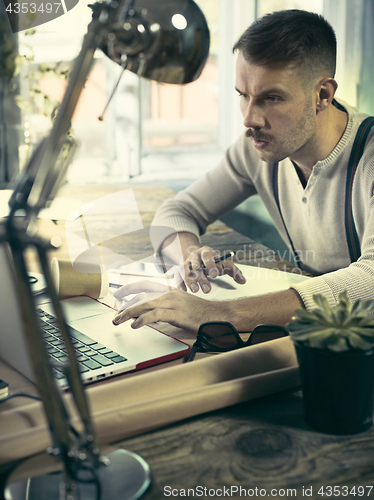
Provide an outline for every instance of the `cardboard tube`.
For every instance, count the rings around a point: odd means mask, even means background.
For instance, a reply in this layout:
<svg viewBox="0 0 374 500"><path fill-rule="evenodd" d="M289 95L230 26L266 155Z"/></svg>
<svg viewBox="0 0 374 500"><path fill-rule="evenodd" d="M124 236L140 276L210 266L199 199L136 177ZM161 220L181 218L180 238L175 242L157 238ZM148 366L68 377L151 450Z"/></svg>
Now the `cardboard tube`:
<svg viewBox="0 0 374 500"><path fill-rule="evenodd" d="M93 265L87 266L87 272L76 271L69 260L58 260L54 258L51 265L51 271L55 286L60 298L65 298L86 295L96 299L104 297L108 294L109 286L108 279L106 273L102 272L99 265L95 266Z"/></svg>

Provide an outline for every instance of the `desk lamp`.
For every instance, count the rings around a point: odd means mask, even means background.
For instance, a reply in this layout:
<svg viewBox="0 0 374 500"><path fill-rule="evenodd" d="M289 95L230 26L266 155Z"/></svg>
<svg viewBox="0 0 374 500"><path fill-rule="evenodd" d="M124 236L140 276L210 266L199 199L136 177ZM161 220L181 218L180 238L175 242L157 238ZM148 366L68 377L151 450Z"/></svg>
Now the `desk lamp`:
<svg viewBox="0 0 374 500"><path fill-rule="evenodd" d="M79 54L74 64L64 97L50 133L39 145L16 184L9 205L9 216L0 228L0 239L8 243L14 263L15 278L27 343L39 392L43 403L52 438L53 445L48 451L62 462L63 474L41 476L30 481L27 487L27 500L38 499L82 500L100 498L107 500L136 499L142 497L151 483L149 466L139 456L124 450L117 450L105 456L101 455L97 446L89 409L69 333L52 280L46 255L52 245L40 239L35 232L38 213L56 193L69 162L63 154L73 113L93 61L95 51L98 47L110 58L123 67L143 77L166 83L185 84L198 78L205 64L209 50L209 33L205 18L193 0L114 0L92 4L93 15ZM68 355L65 371L73 399L81 420L79 431L71 426L68 410L52 374L52 369L40 330L25 260L25 249L31 246L36 250ZM12 484L6 491L7 498L19 498ZM25 218L14 217L19 208L25 212Z"/></svg>

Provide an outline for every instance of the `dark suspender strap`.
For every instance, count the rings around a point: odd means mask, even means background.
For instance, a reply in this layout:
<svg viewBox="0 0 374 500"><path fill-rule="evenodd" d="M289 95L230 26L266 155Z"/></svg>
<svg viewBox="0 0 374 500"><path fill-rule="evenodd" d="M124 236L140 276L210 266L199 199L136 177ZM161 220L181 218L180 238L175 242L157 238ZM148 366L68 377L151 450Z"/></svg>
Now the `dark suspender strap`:
<svg viewBox="0 0 374 500"><path fill-rule="evenodd" d="M347 169L345 201L345 224L347 244L348 244L351 262L355 262L360 257L361 253L360 245L357 232L354 222L352 204L352 192L354 177L358 164L362 156L368 135L374 123L374 117L367 117L361 124L357 132L351 153Z"/></svg>
<svg viewBox="0 0 374 500"><path fill-rule="evenodd" d="M354 222L352 204L352 192L354 177L358 164L363 154L367 138L370 131L374 124L374 117L367 117L361 124L357 132L352 149L348 164L347 171L345 199L345 222L346 236L351 262L357 261L361 254L360 245L357 232ZM280 215L284 227L288 238L290 242L293 253L297 263L297 255L295 250L284 220L280 205L279 194L279 186L278 177L279 163L273 164L273 193Z"/></svg>
<svg viewBox="0 0 374 500"><path fill-rule="evenodd" d="M281 219L285 230L292 249L296 265L297 264L298 266L298 259L293 243L291 239L286 225L283 216L280 205L279 194L278 172L279 168L279 163L274 163L273 166L273 192L274 198L276 202Z"/></svg>

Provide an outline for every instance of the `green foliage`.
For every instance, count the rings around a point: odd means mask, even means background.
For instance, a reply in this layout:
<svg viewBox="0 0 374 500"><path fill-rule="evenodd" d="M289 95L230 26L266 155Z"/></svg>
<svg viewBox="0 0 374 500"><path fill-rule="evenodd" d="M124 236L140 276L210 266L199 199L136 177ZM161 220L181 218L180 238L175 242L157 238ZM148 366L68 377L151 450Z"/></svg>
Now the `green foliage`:
<svg viewBox="0 0 374 500"><path fill-rule="evenodd" d="M287 325L293 340L301 342L314 348L327 349L337 352L352 350L366 351L374 348L374 315L369 314L374 312L374 300L358 300L351 304L346 291L339 293L336 306L331 307L325 296L321 294L314 295L313 299L318 307L312 311L307 311L303 309L298 309L293 318L293 322Z"/></svg>
<svg viewBox="0 0 374 500"><path fill-rule="evenodd" d="M30 87L28 93L30 99L26 100L19 94L14 96L15 102L21 110L28 113L32 113L35 109L42 110L44 115L49 118L53 119L57 112L59 107L59 103L57 99L44 93L41 89L39 83L42 78L47 77L57 78L67 80L69 75L69 69L60 62L53 65L49 65L41 63L35 69L29 64L29 70L26 78L30 82ZM4 80L5 84L5 90L13 91L15 87L14 80L19 73L23 65L28 63L32 63L35 58L29 45L23 44L25 48L29 49L29 53L22 55L14 52L12 37L8 34L5 23L0 21L0 78ZM25 32L25 36L31 36L36 33L36 29L30 29Z"/></svg>
<svg viewBox="0 0 374 500"><path fill-rule="evenodd" d="M52 96L44 93L40 88L39 81L45 77L67 80L69 75L69 69L63 66L62 61L53 65L49 65L42 63L37 66L35 70L29 70L28 79L31 82L28 90L29 99L25 100L19 95L15 97L17 105L25 112L30 113L34 110L34 106L38 109L42 110L44 115L52 119L53 120L59 108L60 104L58 100Z"/></svg>
<svg viewBox="0 0 374 500"><path fill-rule="evenodd" d="M23 64L29 60L26 56L21 56L20 54L14 53L13 46L13 41L11 35L7 32L7 28L4 22L0 21L0 78L4 80L7 89L11 88L12 83L14 78L18 75Z"/></svg>

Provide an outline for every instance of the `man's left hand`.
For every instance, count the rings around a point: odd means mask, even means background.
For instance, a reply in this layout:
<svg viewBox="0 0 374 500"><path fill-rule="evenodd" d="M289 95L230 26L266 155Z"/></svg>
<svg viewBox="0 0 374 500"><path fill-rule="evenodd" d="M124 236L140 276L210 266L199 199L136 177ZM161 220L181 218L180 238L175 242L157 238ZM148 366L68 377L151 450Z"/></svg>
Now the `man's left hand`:
<svg viewBox="0 0 374 500"><path fill-rule="evenodd" d="M115 292L114 296L118 299L124 298L129 295L138 294L128 302L124 302L120 310L113 319L113 324L117 325L134 318L136 320L131 324L132 328L139 328L147 324L163 321L196 334L200 326L203 322L215 320L227 320L227 315L230 313L225 311L224 302L210 301L197 297L191 294L176 288L171 290L165 285L144 280L126 285Z"/></svg>

